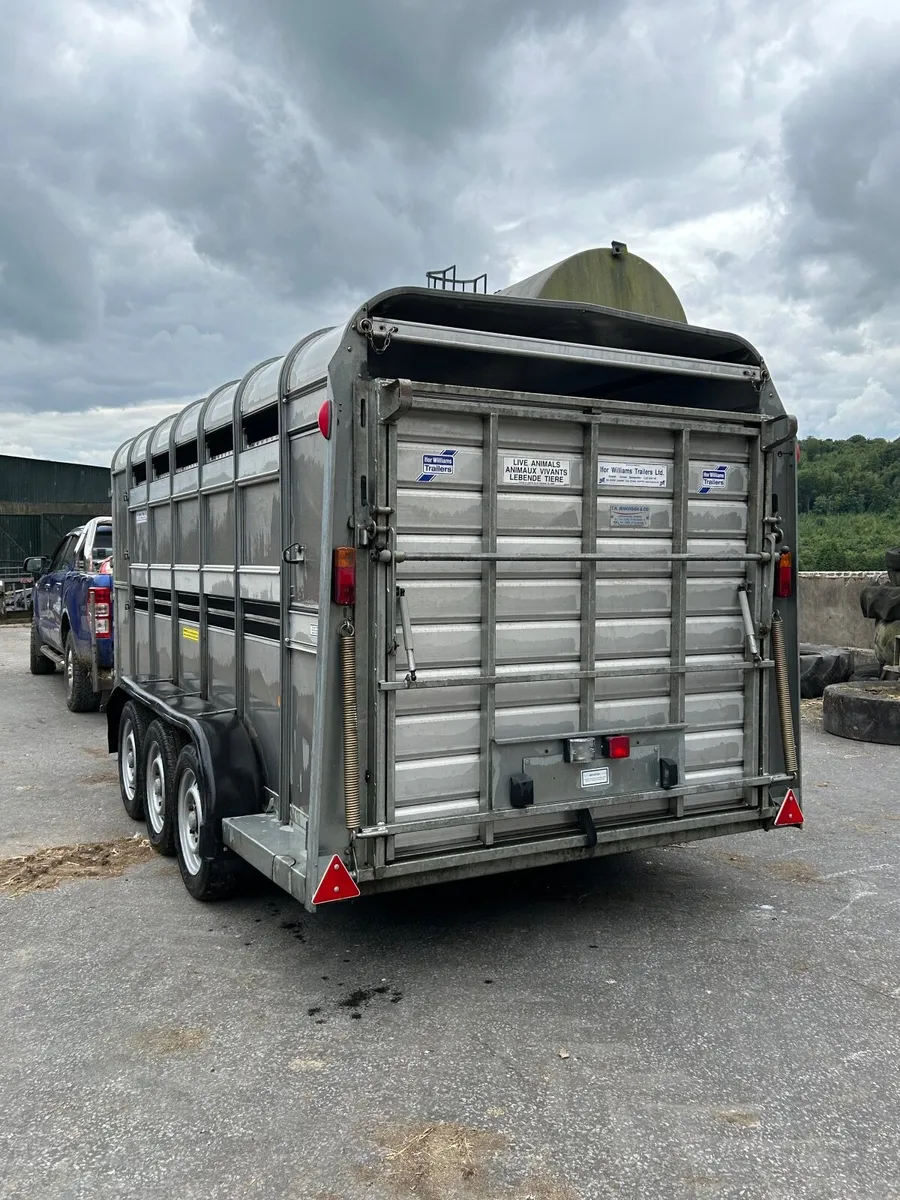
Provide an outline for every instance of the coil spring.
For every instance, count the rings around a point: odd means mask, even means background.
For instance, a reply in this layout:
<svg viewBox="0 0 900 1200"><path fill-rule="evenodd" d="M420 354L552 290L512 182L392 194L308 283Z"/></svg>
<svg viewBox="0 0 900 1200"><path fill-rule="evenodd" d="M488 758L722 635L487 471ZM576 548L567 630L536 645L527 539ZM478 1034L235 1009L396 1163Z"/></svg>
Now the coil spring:
<svg viewBox="0 0 900 1200"><path fill-rule="evenodd" d="M356 669L355 658L355 631L349 622L342 627L340 637L340 653L342 668L344 775L345 816L348 830L357 830L361 824L357 711Z"/></svg>
<svg viewBox="0 0 900 1200"><path fill-rule="evenodd" d="M794 775L798 773L798 763L791 707L791 701L784 639L783 622L777 611L773 616L771 627L772 648L779 713L782 733L785 767L787 773Z"/></svg>

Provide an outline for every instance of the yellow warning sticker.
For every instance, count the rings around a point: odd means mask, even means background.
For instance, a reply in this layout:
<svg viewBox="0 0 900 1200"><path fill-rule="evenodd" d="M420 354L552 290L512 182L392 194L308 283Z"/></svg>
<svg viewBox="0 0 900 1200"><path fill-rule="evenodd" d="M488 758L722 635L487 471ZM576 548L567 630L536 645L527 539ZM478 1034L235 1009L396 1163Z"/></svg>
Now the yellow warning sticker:
<svg viewBox="0 0 900 1200"><path fill-rule="evenodd" d="M192 627L185 626L182 631L183 637L188 640L196 642L199 642L199 629Z"/></svg>

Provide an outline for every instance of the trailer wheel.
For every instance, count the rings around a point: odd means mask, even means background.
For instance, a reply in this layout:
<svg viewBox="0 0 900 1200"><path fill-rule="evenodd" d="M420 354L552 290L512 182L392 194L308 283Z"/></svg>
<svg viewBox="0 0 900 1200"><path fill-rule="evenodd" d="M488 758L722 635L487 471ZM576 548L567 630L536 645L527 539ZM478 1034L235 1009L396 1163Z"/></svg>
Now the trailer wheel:
<svg viewBox="0 0 900 1200"><path fill-rule="evenodd" d="M30 674L35 675L46 675L53 674L56 669L56 664L45 656L40 650L41 642L36 625L32 621L30 645Z"/></svg>
<svg viewBox="0 0 900 1200"><path fill-rule="evenodd" d="M76 713L95 711L99 708L100 694L93 689L90 670L77 655L73 635L69 632L66 638L64 654L64 669L66 684L66 700L69 710Z"/></svg>
<svg viewBox="0 0 900 1200"><path fill-rule="evenodd" d="M121 798L125 809L129 816L139 821L144 819L144 740L148 723L145 713L136 703L130 701L124 705L121 713L118 732L118 768Z"/></svg>
<svg viewBox="0 0 900 1200"><path fill-rule="evenodd" d="M244 876L243 862L222 844L220 831L216 833L216 855L211 859L200 857L201 827L212 818L196 752L192 745L183 747L178 758L175 775L176 817L176 848L179 866L184 884L191 896L200 901L212 901L230 898L237 890Z"/></svg>
<svg viewBox="0 0 900 1200"><path fill-rule="evenodd" d="M832 685L825 690L823 705L823 725L826 732L841 737L882 744L900 745L900 685L888 682L863 682Z"/></svg>
<svg viewBox="0 0 900 1200"><path fill-rule="evenodd" d="M170 856L175 853L175 773L181 744L174 732L158 719L154 719L147 728L144 740L143 758L144 768L144 805L148 839L155 850L161 855Z"/></svg>

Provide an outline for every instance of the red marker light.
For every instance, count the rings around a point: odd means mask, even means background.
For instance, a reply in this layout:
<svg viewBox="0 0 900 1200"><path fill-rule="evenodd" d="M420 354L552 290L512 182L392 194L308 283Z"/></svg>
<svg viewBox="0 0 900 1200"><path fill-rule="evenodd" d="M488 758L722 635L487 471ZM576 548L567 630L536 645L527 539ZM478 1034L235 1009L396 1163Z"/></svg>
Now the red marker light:
<svg viewBox="0 0 900 1200"><path fill-rule="evenodd" d="M616 735L603 738L601 744L601 750L603 757L614 759L625 759L630 757L630 737L623 735Z"/></svg>
<svg viewBox="0 0 900 1200"><path fill-rule="evenodd" d="M99 639L109 639L111 635L110 615L111 591L109 587L90 587L89 592L89 599L92 607L94 636Z"/></svg>
<svg viewBox="0 0 900 1200"><path fill-rule="evenodd" d="M319 409L317 418L319 431L326 440L330 439L332 419L332 400L325 400Z"/></svg>
<svg viewBox="0 0 900 1200"><path fill-rule="evenodd" d="M775 594L778 599L790 598L793 594L792 552L786 549L781 552L776 569Z"/></svg>
<svg viewBox="0 0 900 1200"><path fill-rule="evenodd" d="M354 547L343 546L334 549L333 558L333 603L343 607L355 605L356 573L356 552Z"/></svg>

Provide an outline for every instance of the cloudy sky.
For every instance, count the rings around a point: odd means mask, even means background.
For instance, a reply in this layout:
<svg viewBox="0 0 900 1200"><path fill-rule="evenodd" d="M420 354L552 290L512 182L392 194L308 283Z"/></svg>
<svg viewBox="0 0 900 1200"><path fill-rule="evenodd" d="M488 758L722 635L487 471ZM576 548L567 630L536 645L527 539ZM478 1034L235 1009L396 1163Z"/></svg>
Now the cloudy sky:
<svg viewBox="0 0 900 1200"><path fill-rule="evenodd" d="M735 330L759 346L804 435L900 437L900 6L870 0L253 0L8 0L0 5L0 451L105 463L119 441L324 324L346 319L357 302L391 285L423 282L425 270L456 262L467 275L487 270L492 291L582 248L622 240L670 277L693 323Z"/></svg>

